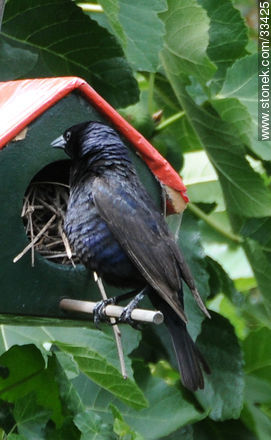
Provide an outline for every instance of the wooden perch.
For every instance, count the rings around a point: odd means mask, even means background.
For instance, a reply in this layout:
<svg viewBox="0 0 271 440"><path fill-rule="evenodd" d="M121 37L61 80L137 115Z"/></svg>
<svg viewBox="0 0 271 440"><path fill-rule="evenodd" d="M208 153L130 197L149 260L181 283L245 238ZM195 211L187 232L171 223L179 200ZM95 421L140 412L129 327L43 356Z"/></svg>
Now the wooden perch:
<svg viewBox="0 0 271 440"><path fill-rule="evenodd" d="M96 302L84 301L64 298L60 302L60 308L67 311L84 312L82 313L92 314L94 308L97 304ZM164 318L162 313L159 311L154 311L142 309L134 309L131 314L131 318L136 321L153 323L157 325L163 323ZM115 318L119 318L125 307L114 305L107 305L105 308L105 312L106 316Z"/></svg>

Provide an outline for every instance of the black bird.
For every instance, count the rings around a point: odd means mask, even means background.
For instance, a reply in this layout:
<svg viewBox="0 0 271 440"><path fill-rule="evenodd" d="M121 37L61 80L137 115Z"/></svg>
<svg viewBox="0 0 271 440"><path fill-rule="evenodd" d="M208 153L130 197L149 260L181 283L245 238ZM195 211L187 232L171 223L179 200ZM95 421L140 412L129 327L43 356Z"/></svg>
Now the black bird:
<svg viewBox="0 0 271 440"><path fill-rule="evenodd" d="M64 226L66 234L73 250L85 266L95 272L109 284L133 289L132 295L140 294L127 306L125 316L128 320L132 309L143 295L147 294L154 306L164 314L165 323L171 335L184 385L192 391L204 387L202 369L209 374L209 369L207 364L188 333L186 327L187 320L183 309L183 298L182 279L186 282L200 307L208 317L209 315L198 293L190 271L163 218L137 176L136 171L131 161L127 148L116 131L109 126L99 122L84 122L68 129L51 144L55 147L64 148L71 159L70 184L70 193Z"/></svg>

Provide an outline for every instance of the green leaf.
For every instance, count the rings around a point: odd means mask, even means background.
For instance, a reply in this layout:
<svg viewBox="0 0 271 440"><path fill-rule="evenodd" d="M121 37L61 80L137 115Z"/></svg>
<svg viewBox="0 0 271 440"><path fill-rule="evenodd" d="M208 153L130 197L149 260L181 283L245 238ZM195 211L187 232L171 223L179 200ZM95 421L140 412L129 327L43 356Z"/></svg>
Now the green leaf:
<svg viewBox="0 0 271 440"><path fill-rule="evenodd" d="M108 358L109 362L113 364L116 368L119 368L119 362L112 328L104 325L104 332L83 327L76 328L72 327L56 327L52 326L48 327L14 326L5 325L1 327L2 333L2 337L3 351L15 344L23 344L34 343L42 350L46 353L44 347L50 347L52 343L56 340L67 342L68 341L76 345L77 342L85 343L86 347L91 346L102 354ZM132 329L124 326L122 330L123 347L125 355L125 360L127 372L129 376L133 375L131 364L128 354L138 345L140 338L140 333L136 332ZM69 364L68 368L72 370L70 374L76 374L76 368L74 364L72 366L72 356L70 360L66 359Z"/></svg>
<svg viewBox="0 0 271 440"><path fill-rule="evenodd" d="M72 379L80 374L80 372L77 364L74 360L72 356L67 353L57 351L54 353L59 363L62 367L68 379Z"/></svg>
<svg viewBox="0 0 271 440"><path fill-rule="evenodd" d="M126 36L126 44L123 48L129 62L135 70L153 72L157 70L159 63L159 53L163 45L164 26L158 14L166 9L166 0L148 0L150 1L139 0L132 2L129 0L119 0L119 20L122 26Z"/></svg>
<svg viewBox="0 0 271 440"><path fill-rule="evenodd" d="M8 43L3 40L0 40L0 60L1 70L0 77L1 81L14 80L23 76L27 76L28 72L33 68L38 59L38 55L29 50L21 48L20 49L19 45L13 42Z"/></svg>
<svg viewBox="0 0 271 440"><path fill-rule="evenodd" d="M238 244L227 238L219 232L214 229L211 225L204 222L200 222L200 230L203 247L206 254L214 260L218 262L229 275L232 279L237 280L242 279L246 280L253 278L253 273L243 248ZM220 226L227 232L232 232L227 213L227 211L222 212L214 212L209 215L210 219Z"/></svg>
<svg viewBox="0 0 271 440"><path fill-rule="evenodd" d="M119 369L119 361L117 357L117 350L113 339L99 331L81 329L80 334L80 338L74 338L74 334L66 329L62 331L58 329L51 333L56 337L55 343L64 351L72 355L75 361L77 362L80 369L82 371L95 382L110 392L130 405L137 408L141 408L147 405L146 399L136 384L131 378L123 379Z"/></svg>
<svg viewBox="0 0 271 440"><path fill-rule="evenodd" d="M102 331L95 329L95 330L82 327L78 329L70 328L64 328L51 327L47 328L46 327L47 337L50 341L56 341L60 343L69 344L75 347L89 349L95 353L106 359L106 363L112 365L117 371L120 367L115 340L113 336L112 329L107 327L106 332L111 332L110 336ZM125 356L125 364L129 378L133 376L133 371L131 367L131 361L128 356L129 350L133 349L133 345L128 345L123 347ZM138 335L136 335L133 342L137 345L138 341Z"/></svg>
<svg viewBox="0 0 271 440"><path fill-rule="evenodd" d="M271 219L270 217L262 218L257 219L253 218L247 220L243 226L241 230L241 234L254 240L261 244L264 248L269 248L267 249L271 251L271 237L269 233L271 229L271 220Z"/></svg>
<svg viewBox="0 0 271 440"><path fill-rule="evenodd" d="M149 440L156 439L168 435L177 429L195 421L204 418L206 414L199 412L185 397L180 391L178 386L170 386L160 379L152 377L142 363L138 363L136 370L136 377L137 381L143 390L148 399L150 404L148 408L142 410L137 414L129 409L121 408L120 409L125 421L134 429L142 435L144 439Z"/></svg>
<svg viewBox="0 0 271 440"><path fill-rule="evenodd" d="M58 385L59 392L59 396L61 401L62 407L62 413L66 415L65 420L67 420L67 416L75 415L80 412L84 410L84 406L81 399L73 385L71 381L67 376L66 370L61 367L61 363L58 362L61 357L63 361L63 356L57 356L65 354L66 353L56 353L56 358L54 358L54 362L55 370L54 375L56 384ZM63 421L61 418L61 424ZM64 364L67 365L67 363Z"/></svg>
<svg viewBox="0 0 271 440"><path fill-rule="evenodd" d="M252 373L256 370L260 369L264 367L271 366L271 345L270 347L271 330L267 328L263 328L256 331L251 331L247 338L243 342L243 347L245 362L245 371L248 373Z"/></svg>
<svg viewBox="0 0 271 440"><path fill-rule="evenodd" d="M194 428L190 425L187 426L178 430L166 437L164 437L160 440L194 440L193 429Z"/></svg>
<svg viewBox="0 0 271 440"><path fill-rule="evenodd" d="M104 423L101 417L94 413L90 410L87 410L82 413L77 414L74 420L75 424L82 433L80 440L87 440L91 439L100 440L112 440L115 438L112 432L112 427L111 427Z"/></svg>
<svg viewBox="0 0 271 440"><path fill-rule="evenodd" d="M119 11L120 9L119 0L100 0L99 3L101 5L110 25L112 30L119 41L123 49L125 49L127 45L127 40L122 26L119 20Z"/></svg>
<svg viewBox="0 0 271 440"><path fill-rule="evenodd" d="M196 106L192 100L185 91L185 87L179 76L174 73L175 69L176 60L172 58L170 52L163 51L163 63L170 81L180 102L196 132L197 132L206 151L218 175L227 205L229 211L241 216L250 217L263 217L271 215L271 195L260 176L250 166L244 155L245 151L240 144L240 141L230 134L230 127L225 123L210 113ZM178 62L180 65L180 58Z"/></svg>
<svg viewBox="0 0 271 440"><path fill-rule="evenodd" d="M13 434L9 434L7 438L7 440L27 440L27 438L21 435Z"/></svg>
<svg viewBox="0 0 271 440"><path fill-rule="evenodd" d="M225 422L215 423L208 419L194 425L194 440L230 440L258 440L251 431L248 430L240 420L230 420Z"/></svg>
<svg viewBox="0 0 271 440"><path fill-rule="evenodd" d="M245 57L237 61L228 69L224 85L214 101L213 104L217 110L224 119L232 124L233 128L239 132L244 140L244 136L249 139L248 145L252 151L265 160L271 160L271 142L267 141L263 142L258 140L258 61L257 54L253 54ZM248 130L247 135L244 133L246 129L250 126Z"/></svg>
<svg viewBox="0 0 271 440"><path fill-rule="evenodd" d="M231 0L221 0L218 2L215 0L199 0L199 4L206 10L210 19L209 44L207 53L210 58L218 67L218 69L213 80L216 89L220 87L225 75L227 68L238 58L244 54L245 48L248 41L247 33L247 29L239 11L233 7ZM213 83L211 87L213 88Z"/></svg>
<svg viewBox="0 0 271 440"><path fill-rule="evenodd" d="M218 180L218 178L214 168L211 163L205 151L195 151L197 152L186 153L184 156L185 164L181 173L188 191L188 195L191 201L195 203L216 203L216 208L218 211L225 210L222 190Z"/></svg>
<svg viewBox="0 0 271 440"><path fill-rule="evenodd" d="M150 138L154 130L155 125L153 120L149 112L148 107L148 93L145 91L140 93L140 101L132 106L129 106L124 109L119 110L119 113L134 127L144 136L148 139Z"/></svg>
<svg viewBox="0 0 271 440"><path fill-rule="evenodd" d="M257 84L256 80L257 68L257 54L252 54L254 55L249 55L235 62L232 67L228 69L226 79L222 88L218 96L220 98L237 98L248 110L251 115L255 115L256 108L255 107L256 101L255 96L256 98Z"/></svg>
<svg viewBox="0 0 271 440"><path fill-rule="evenodd" d="M271 281L270 262L271 254L264 251L260 245L256 241L249 239L247 239L244 245L245 250L249 260L252 267L260 290L268 307L271 303L270 285Z"/></svg>
<svg viewBox="0 0 271 440"><path fill-rule="evenodd" d="M27 50L39 57L38 63L42 63L54 75L82 76L114 106L124 107L138 100L138 91L136 82L119 46L114 37L84 14L74 3L68 0L52 0L49 4L39 0L19 1L9 0L5 9L2 30L2 40L9 45L18 43L19 47Z"/></svg>
<svg viewBox="0 0 271 440"><path fill-rule="evenodd" d="M249 146L251 145L251 139L253 135L253 128L252 121L251 117L246 108L237 98L228 98L224 99L214 99L211 101L213 106L223 120L229 123L233 132L235 136L239 136L242 142L243 143Z"/></svg>
<svg viewBox="0 0 271 440"><path fill-rule="evenodd" d="M210 279L211 285L216 285L212 293L214 294L221 293L225 294L232 302L239 305L242 301L242 297L236 289L233 282L229 277L227 273L218 262L214 260L207 256L208 270L210 274Z"/></svg>
<svg viewBox="0 0 271 440"><path fill-rule="evenodd" d="M244 381L242 365L242 353L233 329L227 320L218 314L212 313L212 319L204 322L202 332L197 342L200 349L209 365L211 370L211 374L205 377L205 389L195 392L200 403L206 411L209 411L209 417L216 421L222 421L233 418L239 418L243 403Z"/></svg>
<svg viewBox="0 0 271 440"><path fill-rule="evenodd" d="M261 409L256 406L258 405L247 405L247 410L250 414L252 419L253 426L253 430L254 430L257 436L257 440L269 440L271 435L271 423L270 419Z"/></svg>
<svg viewBox="0 0 271 440"><path fill-rule="evenodd" d="M200 7L195 0L182 0L182 2L177 2L173 0L168 0L168 11L160 15L164 21L166 29L165 44L165 48L162 52L164 58L168 52L171 59L171 68L175 75L195 76L200 82L205 83L212 76L215 71L215 67L209 59L207 55L209 20L204 9Z"/></svg>
<svg viewBox="0 0 271 440"><path fill-rule="evenodd" d="M85 347L75 346L58 342L57 345L63 350L73 355L81 370L96 383L103 387L122 400L127 404L137 408L141 408L147 406L146 399L135 383L130 379L123 379L123 378L118 370L107 362L105 358L98 354L99 353Z"/></svg>
<svg viewBox="0 0 271 440"><path fill-rule="evenodd" d="M257 372L253 372L253 374L247 374L245 382L246 382L245 396L246 401L252 402L259 405L264 403L269 404L271 403L271 382L262 379L257 376Z"/></svg>
<svg viewBox="0 0 271 440"><path fill-rule="evenodd" d="M207 270L204 251L201 242L198 223L196 219L187 210L183 216L182 223L179 234L178 243L189 266L196 283L197 288L204 302L205 302L210 293L209 286L209 275ZM201 330L201 325L205 317L196 303L189 289L185 285L184 303L188 318L188 330L193 339L196 339Z"/></svg>
<svg viewBox="0 0 271 440"><path fill-rule="evenodd" d="M28 388L29 381L38 376L43 372L45 366L44 361L39 350L33 345L28 345L23 347L14 346L0 357L1 372L0 381L0 397L8 401L13 402L19 397L23 396L29 391ZM24 367L22 370L22 364Z"/></svg>
<svg viewBox="0 0 271 440"><path fill-rule="evenodd" d="M113 427L114 431L114 433L118 435L120 439L121 438L127 438L130 440L144 440L144 438L138 433L137 433L129 427L129 425L121 418L117 418L119 417L115 418Z"/></svg>
<svg viewBox="0 0 271 440"><path fill-rule="evenodd" d="M29 342L29 340L35 341L40 345L45 343L57 341L57 345L64 349L67 355L71 355L83 371L90 375L93 380L110 390L128 403L138 407L146 406L147 403L144 397L133 380L133 372L131 368L131 361L128 357L128 353L138 345L140 334L133 329L123 328L123 344L125 355L125 363L129 379L125 380L121 377L116 345L113 337L105 334L100 331L83 328L78 329L72 328L60 328L56 327L44 328L37 328L33 335L33 328L29 327L19 327L5 326L5 339L9 344L13 344L18 335L18 330L21 336L21 343ZM72 374L76 374L74 366L69 363L68 368L72 370ZM101 365L100 371L96 371L97 364ZM115 381L111 381L111 375L115 376ZM111 328L106 330L112 332ZM71 406L74 403L70 402Z"/></svg>
<svg viewBox="0 0 271 440"><path fill-rule="evenodd" d="M80 440L80 435L81 435L79 430L75 425L70 415L67 415L61 427L56 429L56 427L51 423L47 424L46 429L46 440L67 440L65 439L74 440Z"/></svg>
<svg viewBox="0 0 271 440"><path fill-rule="evenodd" d="M15 402L20 398L25 396L35 391L37 403L50 411L52 419L58 427L63 421L62 406L59 394L58 379L58 375L57 368L54 357L48 357L48 367L46 369L44 359L40 351L33 345L25 345L20 347L15 345L0 357L0 363L1 367L0 374L0 397L9 402Z"/></svg>
<svg viewBox="0 0 271 440"><path fill-rule="evenodd" d="M112 412L112 404L117 407L124 421L136 432L142 435L145 440L154 440L166 436L180 428L203 418L207 415L199 411L185 396L181 391L179 386L169 386L164 380L151 376L149 371L142 362L137 362L135 366L136 374L136 379L149 402L149 407L140 410L136 410L128 407L116 399L112 401L112 396L104 390L99 388L85 377L77 378L73 381L84 401L84 404L102 417L105 422L109 423L113 423Z"/></svg>
<svg viewBox="0 0 271 440"><path fill-rule="evenodd" d="M264 405L266 401L269 407L271 402L270 396L271 390L271 384L252 376L246 376L246 404L243 412L242 417L247 424L257 435L257 439L262 440L269 440L271 433L271 420L269 415L264 413Z"/></svg>
<svg viewBox="0 0 271 440"><path fill-rule="evenodd" d="M22 398L16 401L13 414L16 421L16 423L19 434L23 436L29 440L45 440L45 426L48 421L50 417L50 411L44 408L37 405L35 398L34 393Z"/></svg>
<svg viewBox="0 0 271 440"><path fill-rule="evenodd" d="M166 130L162 132L158 135L156 135L152 142L156 149L169 161L173 168L178 172L182 166L183 162L183 158L180 151L180 147L179 140L172 131L173 127L171 127L171 130Z"/></svg>
<svg viewBox="0 0 271 440"><path fill-rule="evenodd" d="M92 18L104 26L117 37L124 51L129 64L137 71L154 72L158 69L159 63L159 53L163 45L164 25L158 15L160 12L165 11L167 7L166 0L150 0L147 2L140 0L132 3L128 0L102 0L100 3L102 6L108 22L105 22L104 17L98 16L94 14L90 14ZM146 44L148 48L146 51Z"/></svg>

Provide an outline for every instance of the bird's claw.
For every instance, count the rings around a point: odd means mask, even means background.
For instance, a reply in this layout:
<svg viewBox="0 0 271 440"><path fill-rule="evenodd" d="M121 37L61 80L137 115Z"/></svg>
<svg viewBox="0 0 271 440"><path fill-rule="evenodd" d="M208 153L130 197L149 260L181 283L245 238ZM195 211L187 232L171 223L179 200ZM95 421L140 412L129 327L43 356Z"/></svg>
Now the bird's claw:
<svg viewBox="0 0 271 440"><path fill-rule="evenodd" d="M117 320L118 323L124 323L128 324L134 328L138 330L139 329L139 325L136 321L132 319L131 315L134 308L135 307L132 307L128 304L124 309L120 316Z"/></svg>
<svg viewBox="0 0 271 440"><path fill-rule="evenodd" d="M96 305L93 310L93 317L94 323L97 328L99 328L100 321L101 322L105 322L110 323L110 319L105 313L105 307L110 304L115 304L115 298L110 298L108 299L99 301Z"/></svg>
<svg viewBox="0 0 271 440"><path fill-rule="evenodd" d="M131 315L133 311L141 300L142 300L144 296L143 292L140 292L140 293L136 295L134 299L125 307L117 322L122 323L126 323L132 326L133 328L138 329L140 328L139 324L134 320L132 319Z"/></svg>

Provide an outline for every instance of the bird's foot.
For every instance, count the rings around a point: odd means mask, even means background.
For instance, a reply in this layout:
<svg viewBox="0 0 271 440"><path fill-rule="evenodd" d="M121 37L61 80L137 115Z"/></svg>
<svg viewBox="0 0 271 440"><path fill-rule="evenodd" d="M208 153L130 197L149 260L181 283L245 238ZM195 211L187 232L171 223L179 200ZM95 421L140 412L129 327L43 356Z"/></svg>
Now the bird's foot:
<svg viewBox="0 0 271 440"><path fill-rule="evenodd" d="M116 298L112 297L114 298L107 298L109 299L99 301L96 305L93 310L93 317L94 323L97 328L99 328L100 321L101 322L105 322L110 323L110 319L105 313L105 307L108 305L117 303L116 302Z"/></svg>
<svg viewBox="0 0 271 440"><path fill-rule="evenodd" d="M126 323L130 325L134 328L137 329L139 328L139 324L134 320L133 320L131 316L133 311L137 306L140 301L144 298L144 292L139 292L141 293L137 294L133 300L129 302L129 303L124 309L121 315L116 322L121 323Z"/></svg>

